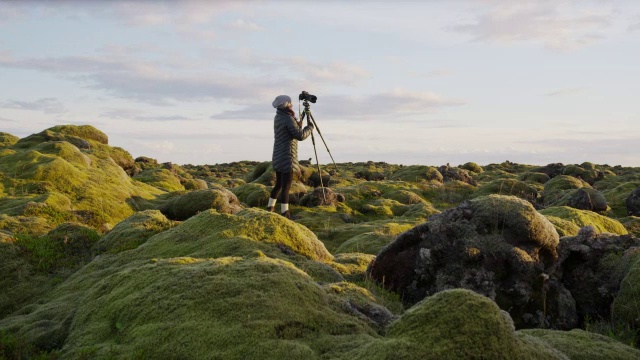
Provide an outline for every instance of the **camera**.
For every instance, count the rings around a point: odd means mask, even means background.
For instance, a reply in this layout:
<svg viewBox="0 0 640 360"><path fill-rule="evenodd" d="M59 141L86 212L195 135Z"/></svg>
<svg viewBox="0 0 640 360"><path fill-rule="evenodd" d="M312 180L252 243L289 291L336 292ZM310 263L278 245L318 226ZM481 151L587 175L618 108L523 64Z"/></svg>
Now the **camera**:
<svg viewBox="0 0 640 360"><path fill-rule="evenodd" d="M310 94L306 91L302 91L300 95L299 96L299 100L301 100L308 101L312 103L316 103L317 99L317 96Z"/></svg>

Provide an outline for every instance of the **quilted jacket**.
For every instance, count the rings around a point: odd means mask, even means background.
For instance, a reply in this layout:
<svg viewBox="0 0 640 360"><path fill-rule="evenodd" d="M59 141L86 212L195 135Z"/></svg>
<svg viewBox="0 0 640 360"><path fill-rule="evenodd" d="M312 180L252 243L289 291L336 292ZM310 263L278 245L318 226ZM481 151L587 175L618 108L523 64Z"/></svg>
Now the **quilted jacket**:
<svg viewBox="0 0 640 360"><path fill-rule="evenodd" d="M299 139L301 141L307 138L312 132L314 128L312 124L302 128L298 127L297 123L294 117L290 115L287 111L278 108L274 120L274 143L272 159L272 164L275 171L287 173L297 169L299 165L297 152Z"/></svg>

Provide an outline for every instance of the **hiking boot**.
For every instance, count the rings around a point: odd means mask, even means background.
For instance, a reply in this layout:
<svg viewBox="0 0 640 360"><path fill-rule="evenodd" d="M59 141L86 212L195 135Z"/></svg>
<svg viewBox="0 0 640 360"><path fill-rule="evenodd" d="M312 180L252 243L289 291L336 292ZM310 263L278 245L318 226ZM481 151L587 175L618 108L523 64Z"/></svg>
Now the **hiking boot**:
<svg viewBox="0 0 640 360"><path fill-rule="evenodd" d="M270 206L272 207L267 207L267 211L270 212L275 212L275 206Z"/></svg>
<svg viewBox="0 0 640 360"><path fill-rule="evenodd" d="M300 216L292 215L290 211L288 210L284 211L286 212L281 213L282 216L290 220L295 220L300 219Z"/></svg>

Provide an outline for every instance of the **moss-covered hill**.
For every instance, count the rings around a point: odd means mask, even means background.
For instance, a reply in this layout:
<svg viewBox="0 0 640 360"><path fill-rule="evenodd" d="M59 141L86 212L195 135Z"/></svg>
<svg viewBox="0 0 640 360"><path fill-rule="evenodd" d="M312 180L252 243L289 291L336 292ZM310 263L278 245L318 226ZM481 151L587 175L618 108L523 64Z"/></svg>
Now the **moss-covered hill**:
<svg viewBox="0 0 640 360"><path fill-rule="evenodd" d="M532 166L507 162L483 166L470 162L457 166L406 166L375 162L338 164L338 169L327 165L319 175L311 164L303 162L292 188L292 211L300 217L294 222L264 210L275 176L270 163L244 161L227 164L179 166L145 157L133 158L126 150L109 146L107 136L92 126L57 126L22 139L0 132L0 354L0 358L99 359L115 358L248 359L635 359L640 357L637 320L639 251L634 248L640 229L633 192L640 187L640 168L590 164ZM474 245L463 254L421 243L420 258L441 259L446 267L433 263L417 277L439 274L431 280L438 291L406 302L403 294L385 290L390 283L366 275L377 255L406 247L396 241L421 241L420 235L436 244L448 241ZM591 314L588 291L597 292L598 306L608 307L606 318L585 318L572 322L574 330L517 329L510 314L524 312L501 308L510 289L494 301L480 274L498 279L526 299L528 288L533 299L554 299L560 305L578 301L578 314ZM538 306L531 301L526 312L564 313L551 304ZM552 281L571 283L544 285L540 294L538 279L550 273ZM505 270L490 258L500 255L501 264L521 264L520 269ZM457 283L450 281L463 263L468 265ZM543 250L520 240L540 238ZM497 201L515 206L476 206ZM514 282L507 274L527 274ZM389 266L411 265L402 260Z"/></svg>

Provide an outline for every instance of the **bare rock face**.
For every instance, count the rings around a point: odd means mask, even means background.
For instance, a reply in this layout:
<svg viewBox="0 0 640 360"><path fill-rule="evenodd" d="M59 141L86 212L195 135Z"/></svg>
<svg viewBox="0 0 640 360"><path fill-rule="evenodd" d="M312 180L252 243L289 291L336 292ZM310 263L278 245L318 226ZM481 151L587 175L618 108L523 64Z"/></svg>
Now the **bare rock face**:
<svg viewBox="0 0 640 360"><path fill-rule="evenodd" d="M628 214L628 215L633 216L640 216L640 188L638 188L632 192L626 200L626 206Z"/></svg>
<svg viewBox="0 0 640 360"><path fill-rule="evenodd" d="M557 258L556 248L559 241L559 237L552 224L535 210L530 203L513 196L491 195L466 202L455 208L433 216L426 222L398 236L396 240L380 252L368 270L369 275L387 289L401 294L403 302L411 306L426 297L447 289L466 288L486 296L497 302L502 309L508 310L518 327L533 327L544 325L552 318L557 318L558 314L544 314L544 303L548 297L546 269L553 265ZM570 304L554 306L564 311L573 309ZM555 295L570 296L561 289L557 289Z"/></svg>
<svg viewBox="0 0 640 360"><path fill-rule="evenodd" d="M325 205L330 205L335 204L338 200L338 195L329 188L325 187L326 188L315 188L312 192L305 195L300 199L300 205L310 207Z"/></svg>
<svg viewBox="0 0 640 360"><path fill-rule="evenodd" d="M621 281L628 271L626 262L622 261L624 252L628 249L640 246L640 239L627 235L620 236L608 233L597 234L593 227L582 227L577 236L561 238L558 248L559 259L551 276L558 280L571 294L576 303L577 319L580 323L587 317L594 319L605 319L610 317L611 304L619 292Z"/></svg>
<svg viewBox="0 0 640 360"><path fill-rule="evenodd" d="M448 165L443 165L438 168L438 170L442 175L444 181L456 180L464 182L468 184L476 186L477 182L473 179L467 170L460 168L456 167L452 167Z"/></svg>

